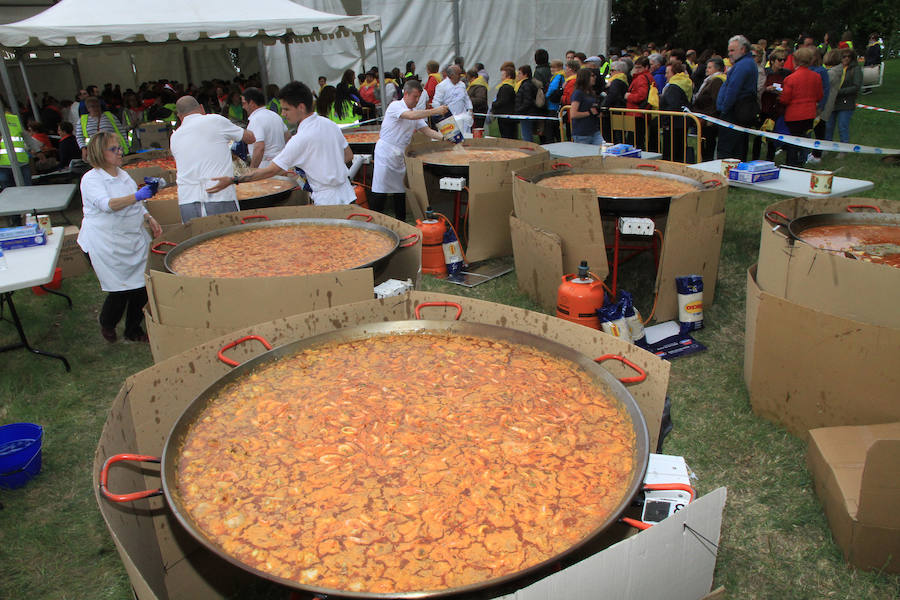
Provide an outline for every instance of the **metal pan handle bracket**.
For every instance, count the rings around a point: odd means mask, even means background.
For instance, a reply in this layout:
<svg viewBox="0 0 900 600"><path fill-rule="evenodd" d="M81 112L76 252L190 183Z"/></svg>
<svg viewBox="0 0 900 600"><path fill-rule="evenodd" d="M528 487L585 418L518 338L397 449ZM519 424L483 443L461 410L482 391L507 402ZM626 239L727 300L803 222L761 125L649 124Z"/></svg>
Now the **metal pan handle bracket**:
<svg viewBox="0 0 900 600"><path fill-rule="evenodd" d="M637 371L638 375L630 377L619 378L619 381L624 384L629 383L639 383L644 381L647 377L646 371L623 356L609 354L593 359L598 363L611 359L617 360Z"/></svg>
<svg viewBox="0 0 900 600"><path fill-rule="evenodd" d="M401 248L405 248L413 246L419 241L419 233L413 233L400 239L401 243L407 240L413 240L407 243L402 243L398 246Z"/></svg>
<svg viewBox="0 0 900 600"><path fill-rule="evenodd" d="M654 171L658 171L659 169L657 165L655 165L647 163L642 163L644 164L639 164L634 167L636 169L650 169Z"/></svg>
<svg viewBox="0 0 900 600"><path fill-rule="evenodd" d="M852 213L856 212L855 208L856 209L868 209L872 210L877 213L881 213L882 212L880 208L876 206L872 205L858 204L854 204L846 206L846 211Z"/></svg>
<svg viewBox="0 0 900 600"><path fill-rule="evenodd" d="M692 502L696 497L696 492L694 488L689 485L681 483L659 483L655 484L647 484L642 487L643 490L648 491L663 491L678 490L687 492L690 496L689 502Z"/></svg>
<svg viewBox="0 0 900 600"><path fill-rule="evenodd" d="M229 358L224 355L224 352L248 340L256 340L262 343L266 350L271 350L272 346L269 342L260 336L254 335L250 335L241 338L230 343L221 348L217 354L217 358L224 363L232 367L237 367L240 363Z"/></svg>
<svg viewBox="0 0 900 600"><path fill-rule="evenodd" d="M111 465L117 462L124 461L149 462L160 463L160 458L153 456L134 454L117 454L109 457L105 462L101 470L99 483L101 493L109 500L115 502L128 502L150 497L161 495L163 492L161 488L154 490L147 490L125 494L115 494L109 491L108 486L108 472Z"/></svg>
<svg viewBox="0 0 900 600"><path fill-rule="evenodd" d="M700 183L707 189L716 188L721 186L722 184L720 180L712 179L708 179Z"/></svg>
<svg viewBox="0 0 900 600"><path fill-rule="evenodd" d="M166 245L173 246L173 247L178 245L174 243L169 241L161 241L151 246L151 252L162 255L166 255L168 251L163 251L159 249L161 246Z"/></svg>
<svg viewBox="0 0 900 600"><path fill-rule="evenodd" d="M775 227L779 226L788 227L790 220L787 216L780 212L775 210L770 210L772 211L767 211L764 215L765 220ZM781 222L775 218L776 216L782 220Z"/></svg>
<svg viewBox="0 0 900 600"><path fill-rule="evenodd" d="M620 523L621 522L640 530L644 530L649 529L652 525L639 520L628 517L624 517L620 519Z"/></svg>
<svg viewBox="0 0 900 600"><path fill-rule="evenodd" d="M259 214L257 215L249 215L241 218L241 224L245 224L249 221L255 219L259 219L267 221L271 219L265 215Z"/></svg>
<svg viewBox="0 0 900 600"><path fill-rule="evenodd" d="M550 166L553 170L557 170L561 167L567 167L571 169L572 167L573 166L569 163L561 162L557 162Z"/></svg>
<svg viewBox="0 0 900 600"><path fill-rule="evenodd" d="M371 215L369 215L362 213L352 213L347 216L348 221L354 217L364 217L366 220L366 222L372 222L373 218Z"/></svg>
<svg viewBox="0 0 900 600"><path fill-rule="evenodd" d="M458 310L454 320L459 320L462 313L462 308L460 304L453 302L423 302L416 306L415 311L415 316L417 320L421 320L420 309L424 307L454 307Z"/></svg>

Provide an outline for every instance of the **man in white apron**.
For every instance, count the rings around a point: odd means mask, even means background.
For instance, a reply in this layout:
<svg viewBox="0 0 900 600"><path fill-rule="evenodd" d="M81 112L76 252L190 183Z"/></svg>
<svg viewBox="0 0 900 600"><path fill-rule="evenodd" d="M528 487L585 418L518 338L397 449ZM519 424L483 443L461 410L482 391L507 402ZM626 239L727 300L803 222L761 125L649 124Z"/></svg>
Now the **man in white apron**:
<svg viewBox="0 0 900 600"><path fill-rule="evenodd" d="M374 149L374 173L372 183L372 209L382 213L388 196L393 198L395 218L402 221L406 219L406 206L404 182L406 171L404 152L414 132L419 131L436 140L442 139L441 134L427 125L425 118L445 114L449 108L444 105L422 110L415 110L422 94L422 84L416 80L408 80L403 87L403 98L392 102L385 112L380 132L380 137Z"/></svg>
<svg viewBox="0 0 900 600"><path fill-rule="evenodd" d="M176 110L182 125L171 135L170 148L176 162L179 205L182 219L185 223L196 217L239 211L235 189L225 190L220 193L211 193L206 189L215 178L225 176L230 179L234 172L231 154L232 142L242 141L250 145L255 142L254 134L235 125L221 115L207 114L194 97L185 95L176 102Z"/></svg>
<svg viewBox="0 0 900 600"><path fill-rule="evenodd" d="M355 192L350 184L347 164L352 161L353 154L339 126L332 121L315 113L313 109L313 98L311 90L303 83L295 81L286 85L279 91L278 98L281 102L281 115L291 123L298 123L296 133L267 167L256 169L240 177L214 177L215 185L206 192L215 193L242 182L254 181L274 176L298 167L304 171L311 190L311 197L315 205L333 205L350 204L356 200Z"/></svg>
<svg viewBox="0 0 900 600"><path fill-rule="evenodd" d="M464 134L470 134L473 123L473 106L467 91L465 83L461 81L461 70L457 65L452 65L447 68L447 77L436 86L434 96L432 100L432 105L447 105L451 113L456 120L458 129Z"/></svg>

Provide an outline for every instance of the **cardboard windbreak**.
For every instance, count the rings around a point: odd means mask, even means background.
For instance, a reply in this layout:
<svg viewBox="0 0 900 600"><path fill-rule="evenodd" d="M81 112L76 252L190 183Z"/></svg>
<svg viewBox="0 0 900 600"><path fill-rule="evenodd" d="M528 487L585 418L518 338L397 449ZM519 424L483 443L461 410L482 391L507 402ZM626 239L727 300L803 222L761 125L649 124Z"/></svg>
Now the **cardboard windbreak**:
<svg viewBox="0 0 900 600"><path fill-rule="evenodd" d="M756 280L756 266L748 269L747 284L744 377L753 410L756 414L782 425L794 435L805 437L808 430L821 427L875 424L900 420L900 405L897 401L897 391L900 387L900 329L865 323L800 305L762 290Z"/></svg>
<svg viewBox="0 0 900 600"><path fill-rule="evenodd" d="M762 290L796 303L858 321L900 329L900 314L896 300L900 292L900 269L848 258L840 254L818 249L808 244L793 240L784 227L774 227L763 217L757 277L757 282ZM765 212L778 211L790 219L819 214L847 214L847 207L876 207L884 213L900 213L900 200L840 197L818 199L793 197L768 206ZM872 209L856 208L857 211L872 213Z"/></svg>
<svg viewBox="0 0 900 600"><path fill-rule="evenodd" d="M514 218L519 220L513 228L515 249L527 251L515 257L519 287L549 311L556 306L556 290L563 275L576 272L580 261L587 260L592 272L604 279L610 272L605 249L613 243L604 237L603 226L613 226L613 217L601 217L596 192L587 189L575 190L555 189L531 183L530 178L563 166L599 172L617 169L648 168L689 178L703 184L703 189L670 198L666 219L655 219L663 240L656 277L658 297L654 319L662 321L678 318L675 277L699 273L704 281L703 302L708 306L714 302L720 251L724 232L727 185L723 177L666 161L654 161L649 164L639 159L596 156L560 160L550 159L515 171L513 180ZM560 246L538 254L533 248L554 245L547 233L558 235ZM557 268L559 254L562 258L561 268Z"/></svg>
<svg viewBox="0 0 900 600"><path fill-rule="evenodd" d="M523 141L496 138L466 139L459 149L483 147L523 150L529 152L528 156L507 161L483 162L474 162L469 166L466 181L467 191L462 192L462 201L468 200L468 206L461 206L461 214L467 214L467 219L461 219L461 223L467 223L467 235L459 232L468 241L464 252L469 263L512 254L512 245L508 218L513 206L512 193L512 172L548 158L550 153L537 144ZM436 207L438 202L449 203L451 212L456 192L440 191L439 178L427 165L427 154L438 149L454 149L454 143L430 141L422 143L410 143L405 154L408 186L420 206L413 214L423 214L426 207L430 205ZM446 216L452 218L452 212Z"/></svg>
<svg viewBox="0 0 900 600"><path fill-rule="evenodd" d="M167 124L159 121L141 123L136 130L142 147L146 149L152 148L165 149L169 149L169 144L170 132Z"/></svg>
<svg viewBox="0 0 900 600"><path fill-rule="evenodd" d="M57 264L57 268L61 269L63 279L77 276L91 269L91 266L86 255L78 244L77 239L80 230L78 226L74 225L69 225L64 228L64 236Z"/></svg>
<svg viewBox="0 0 900 600"><path fill-rule="evenodd" d="M240 224L249 217L265 216L272 220L300 218L351 218L363 220L371 216L372 222L394 231L408 247L397 249L375 277L371 268L293 277L221 279L173 275L165 269L165 255L150 253L145 276L148 295L147 326L154 358L158 361L199 343L237 328L285 316L373 298L373 287L388 279L411 280L418 287L421 269L421 242L416 228L379 213L351 206L290 206L267 208L194 219L187 224L168 227L154 245L164 242L179 243L200 234ZM161 251L172 247L161 244Z"/></svg>
<svg viewBox="0 0 900 600"><path fill-rule="evenodd" d="M863 569L900 573L900 513L896 510L900 502L900 422L854 427L836 427L811 430L806 462L814 478L816 492L822 503L836 543L840 546L847 562Z"/></svg>
<svg viewBox="0 0 900 600"><path fill-rule="evenodd" d="M172 425L196 396L231 370L215 357L221 346L247 334L261 335L276 346L358 324L413 319L416 307L423 302L458 302L463 308L461 320L513 328L557 341L592 357L612 352L626 357L649 373L645 382L628 386L646 420L651 436L650 448L655 448L669 376L669 363L616 338L546 315L469 298L413 291L406 295L345 305L261 323L202 344L129 377L114 400L95 453L93 470L96 498L139 600L224 598L252 577L200 547L175 519L161 496L126 504L112 503L98 492L98 475L106 458L120 452L160 455ZM695 600L710 591L726 490L719 489L695 501L666 521L609 548L585 561L516 592L512 597L523 600L539 600L546 597L595 598L598 590L609 590L609 597L633 598L663 596L674 599ZM157 467L118 462L109 472L109 489L115 493L160 487ZM244 343L227 352L234 360L247 360L264 351L258 343ZM424 307L422 317L429 319L453 319L457 313L454 307ZM616 361L603 363L617 377L633 374ZM620 541L630 530L617 525L608 532L612 541ZM645 577L650 568L655 577Z"/></svg>

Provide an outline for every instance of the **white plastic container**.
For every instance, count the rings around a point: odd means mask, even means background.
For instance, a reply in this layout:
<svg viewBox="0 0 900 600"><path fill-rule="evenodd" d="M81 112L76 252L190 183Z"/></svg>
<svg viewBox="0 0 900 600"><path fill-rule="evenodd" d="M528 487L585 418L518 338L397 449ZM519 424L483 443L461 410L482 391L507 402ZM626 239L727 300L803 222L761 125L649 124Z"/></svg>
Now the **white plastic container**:
<svg viewBox="0 0 900 600"><path fill-rule="evenodd" d="M453 115L451 115L437 123L437 130L441 133L444 140L455 143L459 143L463 141L464 137L458 126L456 119Z"/></svg>

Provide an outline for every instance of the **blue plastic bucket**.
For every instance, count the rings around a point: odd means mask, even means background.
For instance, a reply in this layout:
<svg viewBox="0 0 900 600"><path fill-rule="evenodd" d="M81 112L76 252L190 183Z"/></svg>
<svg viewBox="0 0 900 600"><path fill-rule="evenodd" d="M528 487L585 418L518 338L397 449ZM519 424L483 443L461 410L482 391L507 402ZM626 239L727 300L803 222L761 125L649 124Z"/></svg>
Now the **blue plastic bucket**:
<svg viewBox="0 0 900 600"><path fill-rule="evenodd" d="M13 489L24 485L41 470L41 454L43 430L41 426L29 423L16 423L0 427L0 488Z"/></svg>

